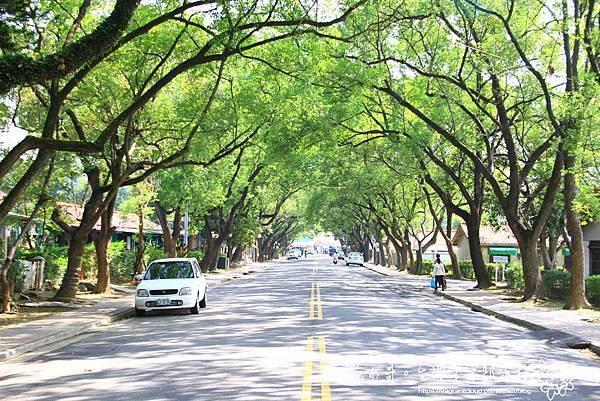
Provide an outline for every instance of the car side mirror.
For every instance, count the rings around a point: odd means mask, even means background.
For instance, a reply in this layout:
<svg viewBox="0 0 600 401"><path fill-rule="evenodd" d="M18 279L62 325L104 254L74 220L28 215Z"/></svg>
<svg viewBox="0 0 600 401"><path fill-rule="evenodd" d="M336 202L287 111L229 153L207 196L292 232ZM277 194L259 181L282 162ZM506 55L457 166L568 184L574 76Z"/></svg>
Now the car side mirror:
<svg viewBox="0 0 600 401"><path fill-rule="evenodd" d="M142 274L137 274L139 275L135 275L135 279L138 281L142 281L144 277L144 275Z"/></svg>

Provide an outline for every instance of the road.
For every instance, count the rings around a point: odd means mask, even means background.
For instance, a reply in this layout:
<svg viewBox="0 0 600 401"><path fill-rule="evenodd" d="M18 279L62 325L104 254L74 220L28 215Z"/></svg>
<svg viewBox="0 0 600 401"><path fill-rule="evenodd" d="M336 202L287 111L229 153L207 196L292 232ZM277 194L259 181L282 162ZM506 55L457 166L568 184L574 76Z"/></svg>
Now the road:
<svg viewBox="0 0 600 401"><path fill-rule="evenodd" d="M334 266L326 256L313 256L308 259L271 264L261 272L209 289L209 306L198 315L183 313L166 313L127 320L82 337L60 348L20 360L0 364L0 399L13 400L303 400L360 400L600 400L600 362L579 351L559 348L535 337L529 331L475 312L431 294L429 289L402 283L360 267Z"/></svg>

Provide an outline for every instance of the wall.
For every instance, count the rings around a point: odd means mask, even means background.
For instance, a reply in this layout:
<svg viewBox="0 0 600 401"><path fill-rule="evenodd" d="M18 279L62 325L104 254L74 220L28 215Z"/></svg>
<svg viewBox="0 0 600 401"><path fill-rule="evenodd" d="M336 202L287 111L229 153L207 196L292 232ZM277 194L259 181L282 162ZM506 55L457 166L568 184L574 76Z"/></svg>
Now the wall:
<svg viewBox="0 0 600 401"><path fill-rule="evenodd" d="M584 243L583 241L584 253L584 273L586 277L590 276L591 272L590 253L589 246L591 241L600 241L600 223L596 222L583 226L583 235Z"/></svg>
<svg viewBox="0 0 600 401"><path fill-rule="evenodd" d="M457 250L457 256L459 260L469 260L471 259L470 250L469 246L468 239L463 235L458 243L456 248Z"/></svg>

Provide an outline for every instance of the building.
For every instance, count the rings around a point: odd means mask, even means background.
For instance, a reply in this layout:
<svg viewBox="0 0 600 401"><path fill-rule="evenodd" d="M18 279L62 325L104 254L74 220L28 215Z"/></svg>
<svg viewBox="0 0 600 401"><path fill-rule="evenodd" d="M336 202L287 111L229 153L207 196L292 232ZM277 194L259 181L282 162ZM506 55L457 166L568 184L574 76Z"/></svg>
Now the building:
<svg viewBox="0 0 600 401"><path fill-rule="evenodd" d="M596 275L600 275L600 222L591 222L582 227L583 232L584 264L584 271L586 276Z"/></svg>
<svg viewBox="0 0 600 401"><path fill-rule="evenodd" d="M451 260L447 245L442 235L438 232L435 243L429 246L423 253L423 259L431 260L435 260L435 255L439 254L441 259L445 263L449 263ZM416 241L412 240L413 255L418 248L416 242ZM457 252L457 248L453 247L454 252ZM452 232L451 238L452 238L455 232Z"/></svg>
<svg viewBox="0 0 600 401"><path fill-rule="evenodd" d="M520 254L517 241L512 233L507 227L496 229L490 226L482 226L480 228L480 239L483 258L485 262L494 263L508 263L520 260ZM459 260L466 260L471 259L470 250L466 225L461 224L456 231L452 240L457 249L457 255Z"/></svg>
<svg viewBox="0 0 600 401"><path fill-rule="evenodd" d="M521 259L520 250L515 237L508 227L496 228L482 225L480 228L480 241L483 258L486 263L506 263L519 262ZM453 237L453 243L456 247L459 260L471 259L470 251L466 226L462 223ZM565 266L565 257L563 252L559 251L556 255L556 266ZM539 255L539 266L544 265L541 257Z"/></svg>
<svg viewBox="0 0 600 401"><path fill-rule="evenodd" d="M136 241L134 237L138 232L139 217L133 213L126 213L115 211L112 218L112 225L116 228L112 238L112 242L124 241L126 245L126 250L133 250L136 246ZM145 218L144 223L144 232L146 242L152 242L158 246L162 246L162 230L159 224ZM75 227L80 220L83 212L83 207L80 205L59 202L57 205L66 215L71 226ZM96 222L88 240L91 242L96 238L101 228L101 221ZM65 233L64 241L68 242L68 234Z"/></svg>

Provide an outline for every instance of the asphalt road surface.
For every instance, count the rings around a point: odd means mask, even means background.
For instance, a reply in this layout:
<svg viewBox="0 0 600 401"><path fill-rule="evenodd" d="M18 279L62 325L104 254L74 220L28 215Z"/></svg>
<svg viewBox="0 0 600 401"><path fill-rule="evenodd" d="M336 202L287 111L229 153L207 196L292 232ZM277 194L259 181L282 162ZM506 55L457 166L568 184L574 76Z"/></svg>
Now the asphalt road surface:
<svg viewBox="0 0 600 401"><path fill-rule="evenodd" d="M209 289L208 307L198 315L183 313L160 313L115 324L47 352L0 364L0 400L296 400L301 401L358 400L600 400L600 362L581 351L559 348L556 344L535 337L532 332L475 312L431 294L431 290L384 277L360 267L334 266L328 257L314 256L307 259L272 264L255 274Z"/></svg>

